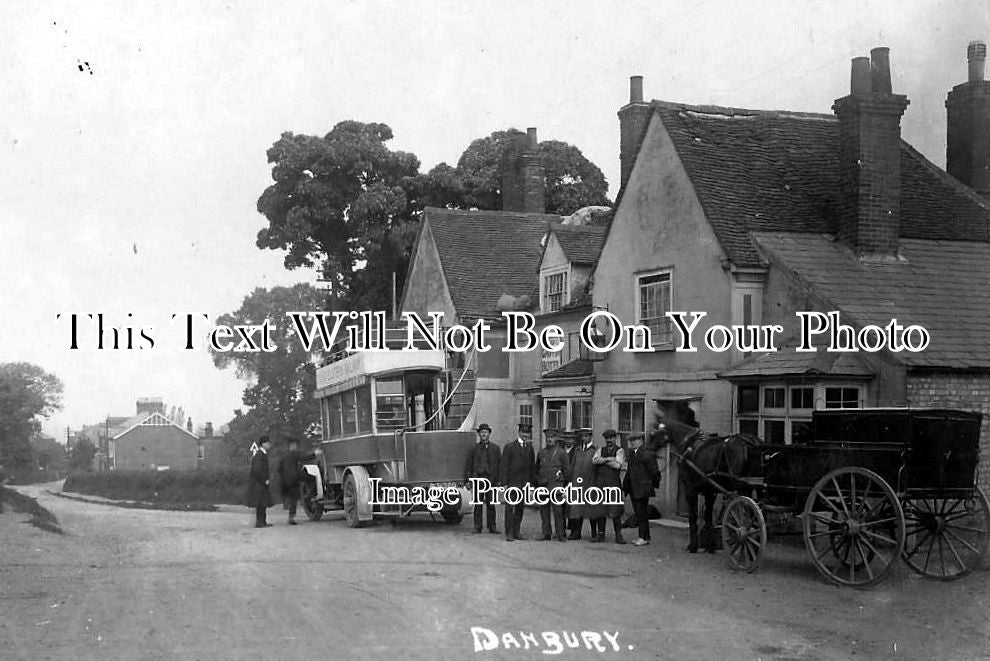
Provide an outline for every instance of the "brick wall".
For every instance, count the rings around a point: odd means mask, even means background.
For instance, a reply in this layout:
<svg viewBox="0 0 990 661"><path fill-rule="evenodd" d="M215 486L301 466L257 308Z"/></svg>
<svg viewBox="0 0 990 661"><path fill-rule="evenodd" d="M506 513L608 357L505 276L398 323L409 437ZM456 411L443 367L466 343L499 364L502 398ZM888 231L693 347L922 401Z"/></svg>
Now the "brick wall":
<svg viewBox="0 0 990 661"><path fill-rule="evenodd" d="M980 412L984 415L981 430L980 487L990 492L990 374L969 374L947 373L909 374L907 380L907 395L908 405L914 407L941 407Z"/></svg>

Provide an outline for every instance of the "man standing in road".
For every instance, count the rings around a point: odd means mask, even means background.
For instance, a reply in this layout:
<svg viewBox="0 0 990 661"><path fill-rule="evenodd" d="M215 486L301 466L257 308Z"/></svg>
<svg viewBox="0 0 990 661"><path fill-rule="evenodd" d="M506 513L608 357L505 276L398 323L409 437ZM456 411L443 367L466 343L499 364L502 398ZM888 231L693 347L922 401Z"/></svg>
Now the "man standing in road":
<svg viewBox="0 0 990 661"><path fill-rule="evenodd" d="M299 440L291 437L288 441L288 450L279 463L280 488L284 504L289 509L288 521L289 525L296 525L295 516L300 495L300 481L303 463L314 458L314 453L303 454L299 450Z"/></svg>
<svg viewBox="0 0 990 661"><path fill-rule="evenodd" d="M597 450L592 441L592 430L586 428L577 430L578 444L573 456L571 467L572 484L583 494L581 500L585 500L589 488L595 486L595 466L593 462ZM591 529L591 542L598 542L598 520L602 506L577 503L571 505L572 524L569 539L576 540L581 538L584 517L590 519Z"/></svg>
<svg viewBox="0 0 990 661"><path fill-rule="evenodd" d="M530 424L520 424L517 440L506 444L502 451L500 466L500 484L504 487L515 487L522 489L533 481L535 460L533 447L530 440L532 428ZM521 500L518 504L510 505L507 501L504 508L505 520L506 541L522 540L520 533L520 527L524 512L524 504Z"/></svg>
<svg viewBox="0 0 990 661"><path fill-rule="evenodd" d="M257 449L252 457L248 491L248 505L255 508L256 517L255 528L262 528L271 526L267 522L267 508L273 504L269 488L270 476L268 453L272 445L268 436L261 436L257 445Z"/></svg>
<svg viewBox="0 0 990 661"><path fill-rule="evenodd" d="M470 490L470 478L481 478L489 480L493 485L498 481L501 455L499 447L494 443L490 441L491 429L488 424L484 423L477 427L479 441L474 447L469 457L465 480ZM474 502L474 533L481 533L485 515L487 511L487 525L489 533L497 533L496 520L496 509L493 503L493 494L491 490L486 490L481 495L481 502Z"/></svg>
<svg viewBox="0 0 990 661"><path fill-rule="evenodd" d="M654 494L654 481L658 475L658 468L654 453L643 447L645 436L641 433L633 433L628 438L630 450L628 458L628 468L624 484L625 488L631 499L639 530L639 537L631 543L636 546L646 545L650 543L650 529L648 511L649 498Z"/></svg>
<svg viewBox="0 0 990 661"><path fill-rule="evenodd" d="M626 467L626 462L624 450L616 444L617 432L613 429L608 429L602 434L606 445L597 451L593 459L595 466L595 486L603 490L613 486L620 494L622 482L620 474ZM598 541L604 543L606 519L612 520L616 544L625 544L622 534L622 517L624 513L624 504L602 505L598 525Z"/></svg>
<svg viewBox="0 0 990 661"><path fill-rule="evenodd" d="M556 443L557 429L545 429L546 445L540 452L536 461L537 485L552 490L557 487L564 487L569 479L569 464L565 451ZM558 541L566 541L564 526L563 506L549 502L539 506L542 526L542 541L549 541L554 536L551 527L551 513L553 520L553 527Z"/></svg>

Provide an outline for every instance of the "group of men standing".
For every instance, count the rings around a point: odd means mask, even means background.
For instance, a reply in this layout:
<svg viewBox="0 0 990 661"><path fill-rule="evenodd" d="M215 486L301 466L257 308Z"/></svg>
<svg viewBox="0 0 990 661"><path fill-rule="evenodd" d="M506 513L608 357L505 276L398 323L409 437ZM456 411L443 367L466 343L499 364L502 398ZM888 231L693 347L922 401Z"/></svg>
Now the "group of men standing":
<svg viewBox="0 0 990 661"><path fill-rule="evenodd" d="M479 440L470 456L465 479L484 478L496 486L525 488L527 484L549 488L572 486L571 492L586 494L589 488L601 489L616 487L630 496L640 534L632 543L638 547L650 543L650 532L647 505L660 478L655 455L644 447L644 434L634 433L627 436L628 451L619 446L617 431L610 429L603 432L604 446L594 446L591 429L578 429L573 437L560 434L557 429L545 429L546 446L535 454L531 440L532 426L520 423L517 438L500 448L491 439L491 427L482 423L477 430ZM591 542L604 542L607 520L612 520L615 544L626 544L622 532L624 504L590 504L578 503L557 505L551 503L540 505L542 540L581 540L584 518L590 521ZM474 531L481 534L486 514L489 533L497 533L495 508L491 492L485 492L474 506ZM507 504L504 511L505 541L521 540L520 530L525 504Z"/></svg>

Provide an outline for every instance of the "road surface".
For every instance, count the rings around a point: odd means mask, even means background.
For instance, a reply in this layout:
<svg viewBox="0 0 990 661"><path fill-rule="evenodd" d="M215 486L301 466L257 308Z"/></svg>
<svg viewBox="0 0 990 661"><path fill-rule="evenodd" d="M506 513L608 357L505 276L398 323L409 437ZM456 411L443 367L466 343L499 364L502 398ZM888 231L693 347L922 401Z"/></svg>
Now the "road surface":
<svg viewBox="0 0 990 661"><path fill-rule="evenodd" d="M47 494L50 485L18 488L57 515L66 535L44 532L23 523L24 515L0 514L0 659L47 659L262 659L266 660L623 658L635 659L807 661L841 659L990 659L990 572L981 571L949 584L918 578L901 566L881 585L865 591L833 587L821 581L799 545L772 542L761 570L749 575L729 571L722 555L685 554L686 531L655 526L653 545L640 548L588 542L505 542L501 535L474 535L468 523L453 527L422 521L352 530L337 516L287 527L281 508L269 510L274 527L255 530L249 509L199 513L139 510L73 501ZM527 510L522 532L532 537L540 517Z"/></svg>

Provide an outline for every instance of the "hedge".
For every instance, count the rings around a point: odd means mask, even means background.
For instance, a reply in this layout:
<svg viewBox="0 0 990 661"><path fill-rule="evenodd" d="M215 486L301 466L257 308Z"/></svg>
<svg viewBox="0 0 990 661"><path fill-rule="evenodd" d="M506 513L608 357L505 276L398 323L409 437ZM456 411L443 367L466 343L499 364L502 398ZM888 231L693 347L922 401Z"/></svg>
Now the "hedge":
<svg viewBox="0 0 990 661"><path fill-rule="evenodd" d="M126 500L165 504L245 504L248 475L247 469L219 469L200 469L184 471L173 470L161 471L126 471L71 473L63 486L63 491L104 497L116 500Z"/></svg>

